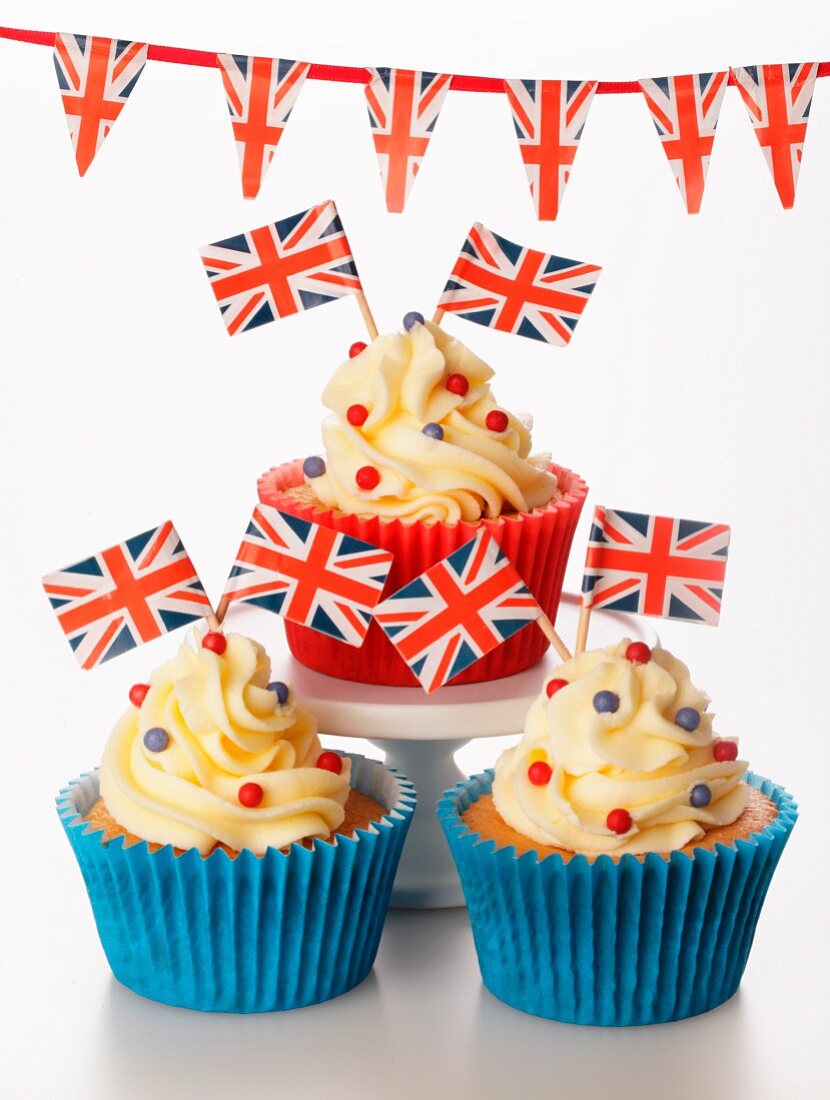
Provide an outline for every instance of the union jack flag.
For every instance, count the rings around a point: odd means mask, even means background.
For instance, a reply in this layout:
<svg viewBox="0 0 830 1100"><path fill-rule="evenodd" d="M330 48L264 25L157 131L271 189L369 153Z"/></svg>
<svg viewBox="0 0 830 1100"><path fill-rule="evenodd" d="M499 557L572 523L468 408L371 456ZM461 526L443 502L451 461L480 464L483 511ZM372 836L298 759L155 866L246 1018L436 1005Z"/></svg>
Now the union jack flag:
<svg viewBox="0 0 830 1100"><path fill-rule="evenodd" d="M250 199L256 197L309 69L310 64L288 60L220 53L217 58L227 99L241 169L243 196Z"/></svg>
<svg viewBox="0 0 830 1100"><path fill-rule="evenodd" d="M211 605L190 559L171 521L158 526L43 578L43 586L70 645L83 668L88 669L175 629L211 614Z"/></svg>
<svg viewBox="0 0 830 1100"><path fill-rule="evenodd" d="M748 111L757 138L770 170L783 207L788 209L793 207L815 81L818 73L818 63L800 63L741 67L731 70Z"/></svg>
<svg viewBox="0 0 830 1100"><path fill-rule="evenodd" d="M146 62L148 48L146 43L63 33L55 34L54 62L79 174L84 175L135 86Z"/></svg>
<svg viewBox="0 0 830 1100"><path fill-rule="evenodd" d="M728 82L728 72L720 72L645 79L639 82L665 153L673 170L678 187L690 214L699 212L723 96Z"/></svg>
<svg viewBox="0 0 830 1100"><path fill-rule="evenodd" d="M488 230L480 223L474 223L440 299L439 309L459 315L478 324L562 346L567 344L593 290L601 270L598 266L535 251L510 241Z"/></svg>
<svg viewBox="0 0 830 1100"><path fill-rule="evenodd" d="M514 123L538 218L542 220L555 220L576 153L578 144L597 85L596 81L505 80L505 91L512 109Z"/></svg>
<svg viewBox="0 0 830 1100"><path fill-rule="evenodd" d="M451 81L450 75L401 69L379 68L370 71L373 75L365 90L373 139L379 162L388 212L401 212L425 153Z"/></svg>
<svg viewBox="0 0 830 1100"><path fill-rule="evenodd" d="M370 544L263 504L257 504L230 573L223 597L229 603L239 601L253 604L358 648L362 644L371 621L371 612L379 602L394 556Z"/></svg>
<svg viewBox="0 0 830 1100"><path fill-rule="evenodd" d="M433 692L537 618L542 610L490 532L483 528L475 537L378 605L374 613L375 618L427 692Z"/></svg>
<svg viewBox="0 0 830 1100"><path fill-rule="evenodd" d="M584 607L606 607L613 610L718 625L731 529L727 525L612 510L596 507L588 545L581 601Z"/></svg>
<svg viewBox="0 0 830 1100"><path fill-rule="evenodd" d="M334 203L329 201L280 221L210 244L199 251L229 335L233 335L363 290L348 241Z"/></svg>

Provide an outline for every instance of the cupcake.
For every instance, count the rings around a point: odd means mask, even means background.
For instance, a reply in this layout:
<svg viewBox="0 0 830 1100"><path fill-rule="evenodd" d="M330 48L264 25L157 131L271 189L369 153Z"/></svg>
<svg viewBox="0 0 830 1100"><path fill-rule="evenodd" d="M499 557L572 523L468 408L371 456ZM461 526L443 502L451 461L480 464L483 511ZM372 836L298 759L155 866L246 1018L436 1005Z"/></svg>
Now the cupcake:
<svg viewBox="0 0 830 1100"><path fill-rule="evenodd" d="M577 656L558 668L529 711L522 741L499 758L494 769L463 782L443 797L438 812L463 884L484 984L497 998L531 1014L567 1022L601 1025L646 1024L686 1018L712 1009L732 996L741 981L766 889L797 817L794 801L781 787L748 771L735 740L715 736L707 697L692 685L687 667L664 649L627 641Z"/></svg>
<svg viewBox="0 0 830 1100"><path fill-rule="evenodd" d="M58 797L58 812L83 874L103 948L115 976L123 985L155 1001L209 1011L252 1012L292 1008L330 999L360 983L373 964L399 858L414 806L414 792L406 779L372 760L322 750L313 717L295 702L288 685L270 679L270 663L261 645L242 635L210 633L186 641L176 656L130 690L131 706L112 730L99 769L72 782Z"/></svg>
<svg viewBox="0 0 830 1100"><path fill-rule="evenodd" d="M531 418L513 415L497 404L490 388L491 368L439 327L407 314L404 332L377 337L369 346L355 345L354 355L337 369L322 395L330 414L323 424L323 454L273 468L259 480L261 502L366 541L395 554L384 594L396 591L475 536L482 524L491 531L549 618L555 620L568 555L587 488L577 475L551 462L550 455L532 455ZM418 681L379 626L373 621L360 650L289 621L285 629L292 654L304 664L329 675L368 683L413 686ZM540 661L549 643L539 630L523 630L456 677L453 684L487 681L518 672Z"/></svg>

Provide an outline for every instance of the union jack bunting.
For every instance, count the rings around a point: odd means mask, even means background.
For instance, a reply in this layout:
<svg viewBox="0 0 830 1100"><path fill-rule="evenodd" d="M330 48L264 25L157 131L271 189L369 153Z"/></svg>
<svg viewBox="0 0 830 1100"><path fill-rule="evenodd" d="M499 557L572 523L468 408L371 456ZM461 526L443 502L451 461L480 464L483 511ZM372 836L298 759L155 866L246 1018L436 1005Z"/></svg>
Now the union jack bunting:
<svg viewBox="0 0 830 1100"><path fill-rule="evenodd" d="M172 523L167 522L45 577L43 585L57 618L81 666L88 669L175 629L211 614L211 606L193 565Z"/></svg>
<svg viewBox="0 0 830 1100"><path fill-rule="evenodd" d="M581 601L584 607L605 607L613 610L718 625L731 529L727 525L612 510L596 507L588 545Z"/></svg>
<svg viewBox="0 0 830 1100"><path fill-rule="evenodd" d="M597 85L596 81L505 80L505 91L511 107L517 136L538 218L542 220L555 220L576 153L578 144Z"/></svg>
<svg viewBox="0 0 830 1100"><path fill-rule="evenodd" d="M728 72L720 72L646 79L639 82L664 150L674 173L677 184L689 214L699 213L721 105L728 80Z"/></svg>
<svg viewBox="0 0 830 1100"><path fill-rule="evenodd" d="M308 63L280 59L220 53L217 58L227 99L241 169L243 196L250 199L256 197L289 117L310 67Z"/></svg>
<svg viewBox="0 0 830 1100"><path fill-rule="evenodd" d="M229 335L233 335L348 295L363 292L348 241L334 203L329 201L272 224L208 245L199 251Z"/></svg>
<svg viewBox="0 0 830 1100"><path fill-rule="evenodd" d="M147 60L147 44L122 40L64 33L56 33L54 47L54 62L79 174L84 175L135 86Z"/></svg>
<svg viewBox="0 0 830 1100"><path fill-rule="evenodd" d="M418 172L451 81L450 75L401 69L379 68L370 70L372 78L365 88L374 145L378 157L388 212L402 212L411 187Z"/></svg>
<svg viewBox="0 0 830 1100"><path fill-rule="evenodd" d="M379 602L394 556L370 544L263 504L257 504L231 571L223 596L226 601L251 603L355 647L362 644L371 621L371 612Z"/></svg>
<svg viewBox="0 0 830 1100"><path fill-rule="evenodd" d="M485 528L474 538L378 605L373 615L426 691L430 694L541 615L540 607L494 538Z"/></svg>
<svg viewBox="0 0 830 1100"><path fill-rule="evenodd" d="M478 324L562 346L567 345L602 270L598 266L535 251L510 241L488 230L480 223L475 223L470 231L439 301L439 309L452 312Z"/></svg>
<svg viewBox="0 0 830 1100"><path fill-rule="evenodd" d="M793 207L797 182L815 81L818 73L818 63L803 63L754 66L731 69L741 95L746 106L757 138L770 170L783 207L788 209Z"/></svg>

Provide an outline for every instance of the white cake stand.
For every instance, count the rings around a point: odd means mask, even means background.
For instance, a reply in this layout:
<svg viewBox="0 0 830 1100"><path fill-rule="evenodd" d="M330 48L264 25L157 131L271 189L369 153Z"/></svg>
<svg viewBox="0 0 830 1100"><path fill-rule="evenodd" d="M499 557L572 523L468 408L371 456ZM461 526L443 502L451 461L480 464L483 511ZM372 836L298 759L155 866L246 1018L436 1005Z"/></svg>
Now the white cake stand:
<svg viewBox="0 0 830 1100"><path fill-rule="evenodd" d="M464 905L460 883L435 813L436 804L443 792L465 777L453 760L455 753L471 739L521 733L528 708L555 667L561 663L552 649L539 664L520 674L488 683L443 688L429 697L419 688L378 687L336 679L306 668L287 654L273 662L274 676L292 684L300 701L316 716L322 734L367 739L385 754L385 762L403 772L414 784L419 798L392 894L393 907L436 908ZM627 615L595 611L591 623L591 647L611 643L625 636L656 645L656 634L639 620ZM578 614L577 597L564 594L556 625L566 642L575 637Z"/></svg>

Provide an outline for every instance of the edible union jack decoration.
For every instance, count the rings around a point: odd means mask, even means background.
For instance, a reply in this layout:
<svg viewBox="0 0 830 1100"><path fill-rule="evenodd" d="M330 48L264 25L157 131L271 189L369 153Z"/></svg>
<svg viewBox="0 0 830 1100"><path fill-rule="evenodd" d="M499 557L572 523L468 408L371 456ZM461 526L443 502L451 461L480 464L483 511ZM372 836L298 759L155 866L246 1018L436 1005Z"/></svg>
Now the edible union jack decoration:
<svg viewBox="0 0 830 1100"><path fill-rule="evenodd" d="M505 80L505 91L511 107L518 140L538 218L543 221L556 219L588 113L598 81Z"/></svg>
<svg viewBox="0 0 830 1100"><path fill-rule="evenodd" d="M55 34L54 62L79 174L84 175L135 86L147 60L148 46L144 43L64 33Z"/></svg>
<svg viewBox="0 0 830 1100"><path fill-rule="evenodd" d="M329 201L280 221L211 244L200 250L204 266L229 335L233 335L361 291L362 287L347 238L334 203Z"/></svg>
<svg viewBox="0 0 830 1100"><path fill-rule="evenodd" d="M43 585L58 620L80 664L88 669L175 629L211 614L211 606L193 565L172 523L167 522L45 577Z"/></svg>
<svg viewBox="0 0 830 1100"><path fill-rule="evenodd" d="M490 532L483 528L477 536L378 605L373 616L427 692L432 693L541 615L542 610Z"/></svg>
<svg viewBox="0 0 830 1100"><path fill-rule="evenodd" d="M401 69L379 68L370 71L373 75L365 90L374 145L379 162L387 209L391 212L402 212L411 187L418 172L451 81L450 75Z"/></svg>
<svg viewBox="0 0 830 1100"><path fill-rule="evenodd" d="M221 53L217 57L225 91L240 163L244 198L256 197L310 67L308 63L272 58Z"/></svg>
<svg viewBox="0 0 830 1100"><path fill-rule="evenodd" d="M612 610L718 625L731 529L726 525L620 511L596 507L588 545L581 601L584 607L605 607Z"/></svg>
<svg viewBox="0 0 830 1100"><path fill-rule="evenodd" d="M362 644L371 622L371 613L380 600L394 556L370 544L260 503L255 509L226 584L224 597L229 602L248 602L358 648Z"/></svg>
<svg viewBox="0 0 830 1100"><path fill-rule="evenodd" d="M439 301L439 309L452 312L478 324L561 346L568 344L597 282L601 268L595 265L539 252L507 240L475 222L466 240Z"/></svg>
<svg viewBox="0 0 830 1100"><path fill-rule="evenodd" d="M705 183L723 97L728 81L728 72L720 72L647 79L639 82L665 153L669 161L688 213L693 214L700 211Z"/></svg>
<svg viewBox="0 0 830 1100"><path fill-rule="evenodd" d="M814 87L818 71L818 63L802 63L750 66L731 70L748 112L757 138L769 167L783 207L788 209L793 207Z"/></svg>

